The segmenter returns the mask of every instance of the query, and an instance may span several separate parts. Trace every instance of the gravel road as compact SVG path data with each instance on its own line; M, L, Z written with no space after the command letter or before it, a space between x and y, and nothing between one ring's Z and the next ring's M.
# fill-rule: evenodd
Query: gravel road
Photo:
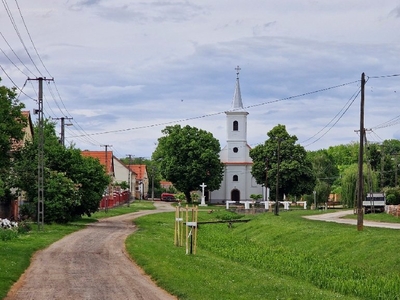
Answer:
M324 213L316 215L309 216L305 216L305 218L313 220L325 221L329 222L333 222L352 225L357 225L357 220L355 219L347 219L341 218L347 215L353 214L353 210L343 210L345 211L341 211L330 213ZM377 227L395 229L400 229L400 223L394 223L376 222L363 220L363 226L370 227Z
M135 231L135 227L132 223L132 219L144 215L166 211L173 211L174 209L169 203L155 202L156 210L143 211L105 219L91 225L84 229L69 235L58 241L35 255L30 266L8 293L6 300L22 299L26 300L31 299L41 300L54 299L83 299L87 300L114 299L144 299L148 300L165 299L177 299L160 288L133 262L129 259L125 251L124 241L128 235Z

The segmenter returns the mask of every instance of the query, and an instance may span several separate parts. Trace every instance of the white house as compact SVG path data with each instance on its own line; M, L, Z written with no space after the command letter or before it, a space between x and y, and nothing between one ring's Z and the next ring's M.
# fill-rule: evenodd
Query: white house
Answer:
M251 200L250 194L263 194L263 186L257 184L255 178L251 175L252 161L249 155L250 147L247 143L247 118L248 112L243 108L239 80L239 68L238 66L235 90L230 111L225 112L226 116L227 145L220 151L220 157L221 161L224 165L224 175L220 190L212 191L209 196L210 203L223 203L227 200L236 201Z

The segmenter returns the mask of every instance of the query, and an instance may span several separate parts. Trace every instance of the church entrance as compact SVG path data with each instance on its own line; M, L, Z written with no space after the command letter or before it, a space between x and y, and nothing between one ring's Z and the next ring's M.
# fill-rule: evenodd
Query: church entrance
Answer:
M240 200L240 191L237 189L235 189L231 191L231 201L234 201L239 202Z

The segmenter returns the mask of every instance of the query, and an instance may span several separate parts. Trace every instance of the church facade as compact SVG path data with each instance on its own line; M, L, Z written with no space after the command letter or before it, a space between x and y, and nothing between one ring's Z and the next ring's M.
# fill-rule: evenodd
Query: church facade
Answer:
M220 189L215 191L210 192L209 199L210 203L225 203L225 201L240 201L251 200L250 195L255 194L263 194L263 186L257 184L255 178L251 175L251 170L253 162L249 154L250 147L247 143L247 117L248 113L243 107L239 81L239 67L236 67L237 74L235 90L230 111L226 111L226 125L227 143L220 153L220 157L221 161L224 165L224 174Z

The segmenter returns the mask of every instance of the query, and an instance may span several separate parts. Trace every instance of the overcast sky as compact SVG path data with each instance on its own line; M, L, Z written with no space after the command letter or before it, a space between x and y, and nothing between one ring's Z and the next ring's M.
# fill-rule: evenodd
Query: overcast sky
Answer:
M337 1L266 0L138 1L116 0L51 1L3 0L0 10L0 70L1 84L10 87L14 84L24 91L19 98L31 112L37 105L37 81L26 81L27 78L46 77L55 80L44 84L44 115L50 118L71 117L73 126L66 126L66 143L74 142L79 149L102 150L101 145L111 145L116 156L150 157L165 126L177 124L193 126L211 132L220 142L222 148L226 143L226 121L224 112L231 109L236 77L235 67L240 66L240 81L243 103L248 113L248 144L253 147L267 139L267 132L278 124L284 124L290 135L296 135L299 143L309 150L325 149L331 146L360 141L357 132L360 126L360 81L362 72L366 73L365 106L365 128L369 129L367 141L380 142L386 139L400 138L400 76L391 76L400 74L400 2L392 0Z

